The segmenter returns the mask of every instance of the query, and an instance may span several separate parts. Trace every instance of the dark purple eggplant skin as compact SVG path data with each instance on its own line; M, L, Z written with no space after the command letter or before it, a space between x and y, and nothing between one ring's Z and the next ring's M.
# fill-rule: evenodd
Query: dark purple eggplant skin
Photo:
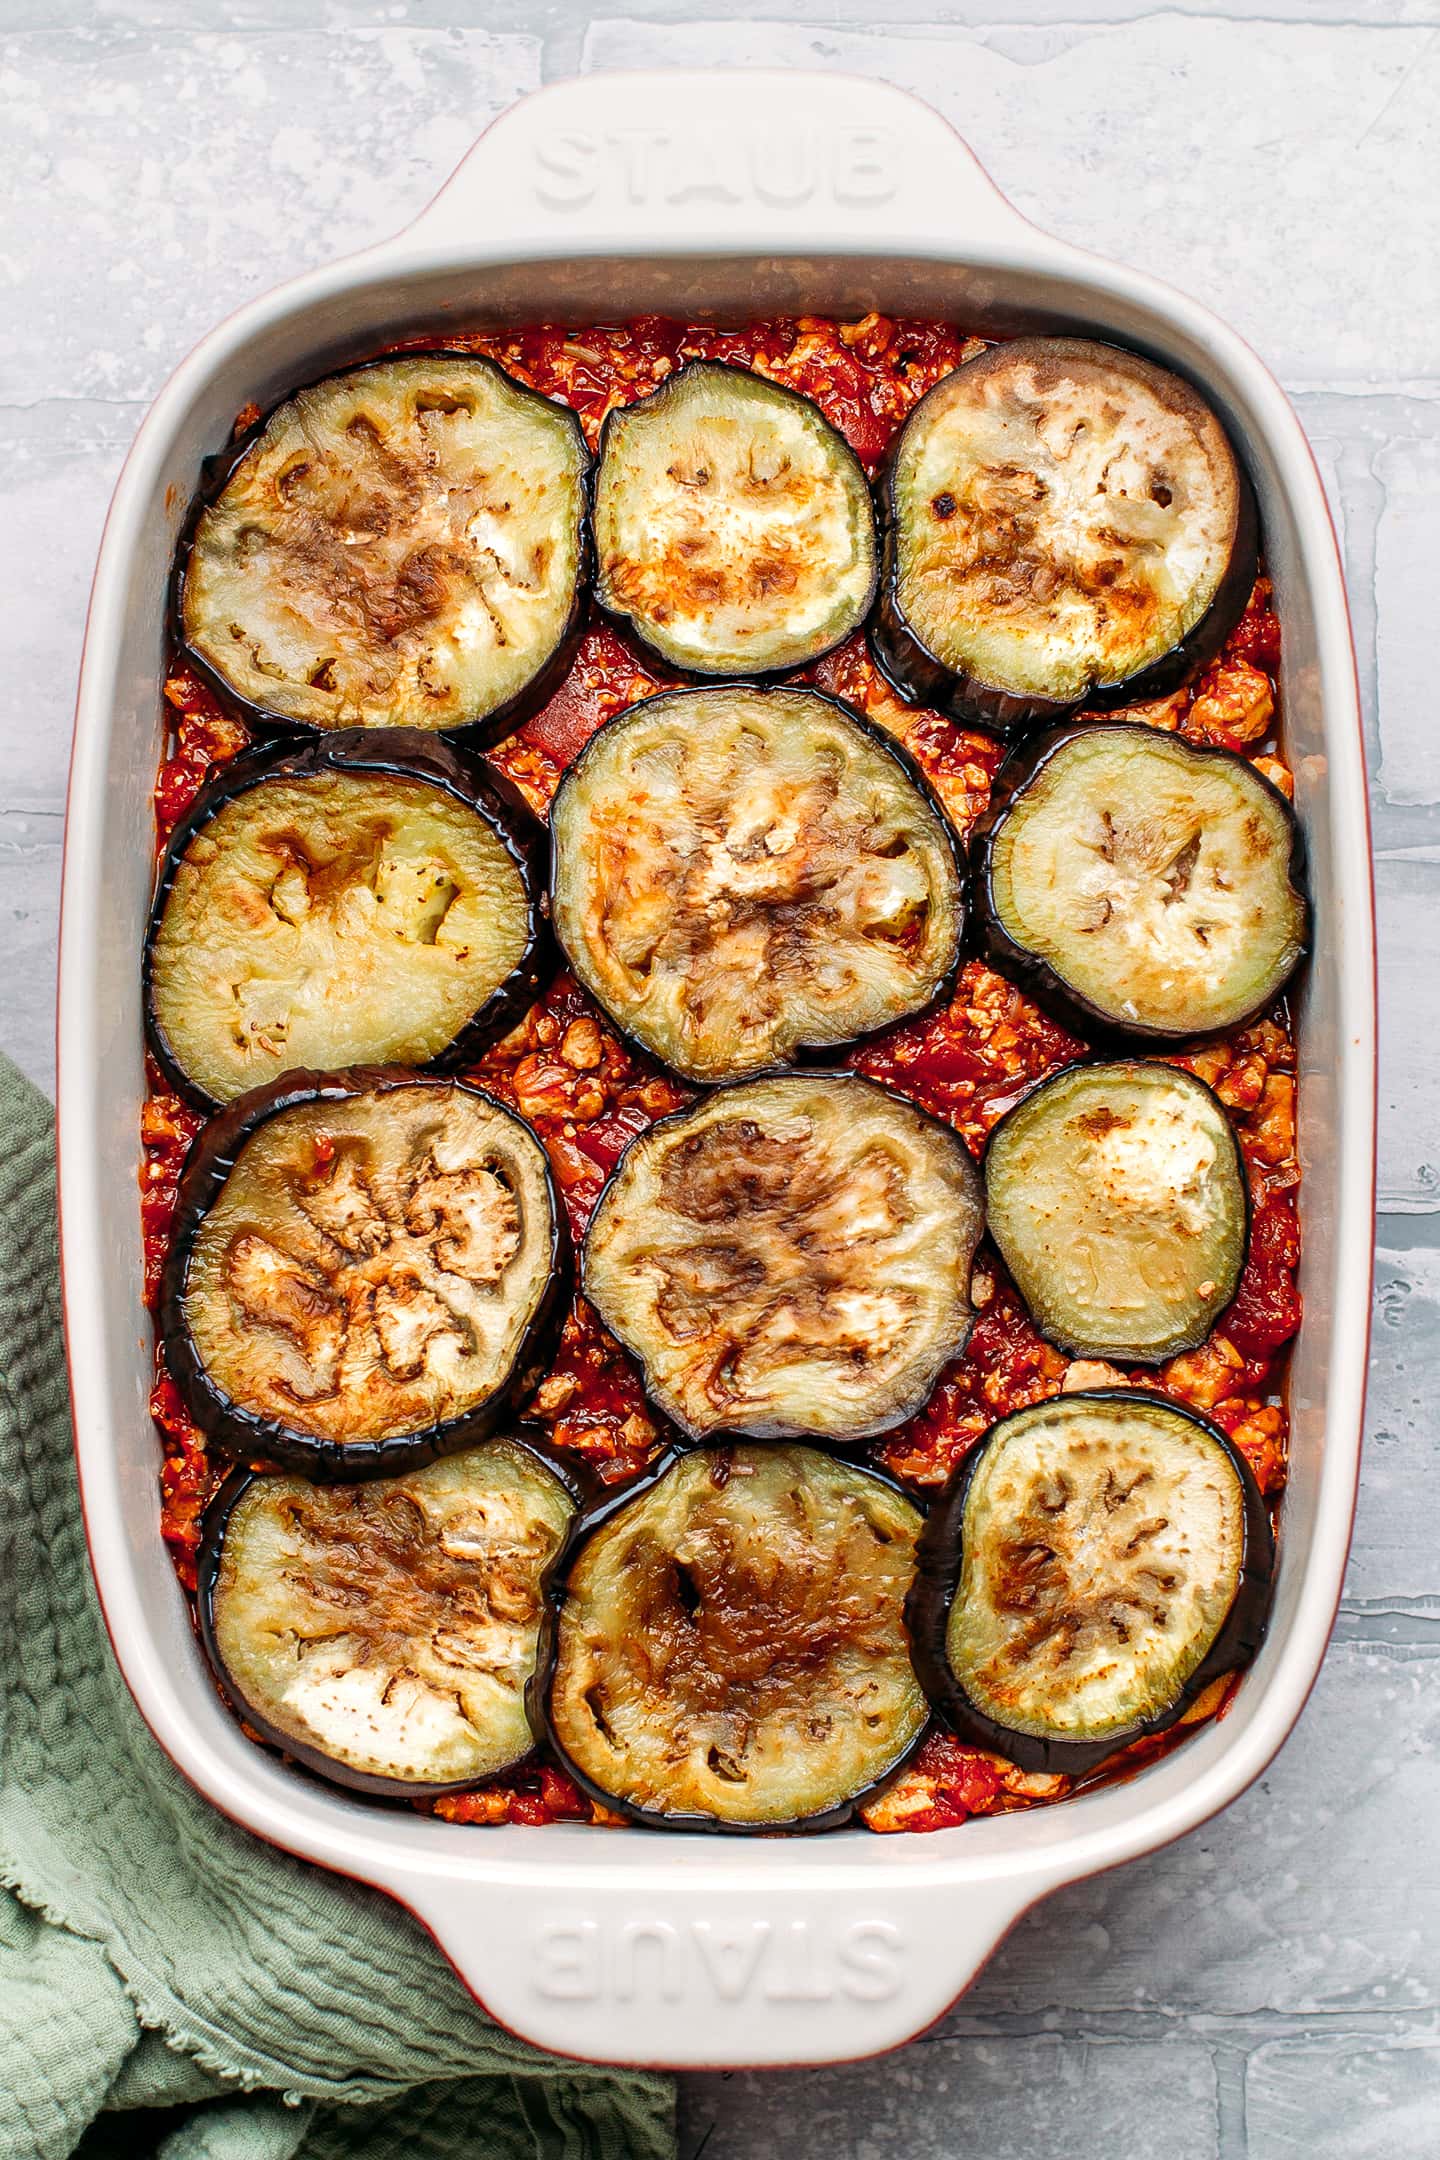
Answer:
M494 361L465 349L441 347L389 350L364 361L334 368L287 389L248 427L221 450L202 461L199 484L179 534L167 598L166 617L169 640L187 668L201 680L226 713L261 738L308 741L334 734L246 699L186 640L183 613L185 580L201 516L217 500L233 473L261 438L275 412L302 392L339 376L402 361L458 358L503 376L510 385L571 418L585 458L581 470L582 505L576 583L570 613L552 654L537 672L506 704L480 719L442 730L415 732L477 751L501 740L547 703L566 677L586 623L594 563L589 506L592 463L574 409L519 382ZM366 735L387 734L389 730L361 729Z
M1119 1046L1136 1042L1170 1045L1220 1039L1255 1021L1272 1008L1307 959L1313 940L1313 907L1309 896L1307 851L1304 833L1290 802L1250 760L1224 747L1177 738L1194 755L1240 763L1283 810L1291 841L1287 873L1291 888L1304 903L1306 929L1303 947L1288 981L1272 988L1245 1013L1216 1030L1180 1032L1129 1022L1123 1028L1066 985L1045 960L1017 944L1001 923L993 898L992 867L995 838L1012 804L1057 751L1094 727L1151 735L1157 732L1145 723L1120 720L1087 720L1046 730L1013 747L996 773L988 806L973 828L970 843L969 919L981 955L1061 1025L1093 1042Z
M526 895L529 929L524 955L509 979L495 990L444 1049L419 1070L447 1073L465 1068L520 1021L556 966L545 877L546 834L518 789L502 773L425 730L358 728L313 736L300 747L274 743L254 747L216 771L166 845L147 928L141 968L147 1044L170 1085L208 1115L222 1108L183 1071L158 1023L154 1006L153 949L178 869L192 842L235 797L274 779L308 779L332 771L426 781L482 814L520 874Z
M592 1802L639 1828L730 1836L792 1837L840 1830L854 1822L859 1809L890 1787L907 1770L932 1728L927 1723L899 1759L883 1775L831 1810L784 1822L757 1824L729 1822L701 1814L666 1814L634 1804L596 1784L571 1758L553 1731L549 1706L559 1651L559 1630L570 1572L589 1536L615 1519L631 1503L647 1495L683 1456L729 1450L735 1446L806 1445L805 1441L770 1442L720 1436L695 1444L679 1442L669 1447L636 1478L575 1515L541 1582L545 1601L534 1672L526 1687L525 1704L537 1744ZM914 1491L869 1462L854 1465L923 1514L924 1502Z
M1243 613L1254 584L1259 562L1259 518L1253 489L1233 444L1238 484L1236 529L1226 570L1208 611L1181 641L1143 669L1119 683L1091 688L1075 699L1053 700L1036 695L1016 695L969 673L956 674L926 648L899 605L894 476L900 442L909 424L925 409L923 398L893 437L873 485L882 540L878 598L870 623L869 646L879 670L899 696L911 703L940 711L960 724L1006 740L1060 720L1082 707L1107 710L1168 696L1214 658Z
M225 1537L233 1509L251 1486L272 1473L241 1465L229 1472L203 1512L196 1561L197 1581L194 1610L200 1640L222 1700L240 1720L288 1762L327 1782L374 1799L408 1803L473 1791L517 1775L534 1762L534 1748L504 1770L483 1779L436 1783L390 1779L350 1768L274 1727L242 1694L229 1673L218 1646L215 1617L215 1597ZM549 1447L537 1430L521 1425L507 1429L502 1436L535 1458L559 1480L578 1509L592 1490L589 1481L577 1475L575 1466Z
M283 1425L240 1407L212 1380L198 1353L185 1316L184 1297L193 1242L247 1139L274 1115L301 1104L411 1087L460 1088L492 1104L533 1139L537 1138L516 1111L473 1083L392 1067L353 1067L333 1074L300 1069L234 1100L198 1135L186 1159L178 1187L171 1242L162 1279L157 1325L166 1364L192 1420L220 1449L244 1461L264 1459L319 1483L357 1483L414 1469L491 1436L533 1392L545 1370L569 1302L574 1262L566 1217L547 1158L546 1183L552 1218L549 1283L508 1377L489 1400L466 1413L415 1432L372 1441L331 1441Z
M678 1452L689 1452L700 1446L773 1445L806 1446L873 1469L863 1455L885 1437L884 1432L852 1439L816 1438L799 1435L771 1442L743 1432L718 1432L696 1441L680 1431L650 1392L642 1360L622 1342L621 1349L634 1370L647 1405L662 1430L676 1435ZM696 1093L696 1100L666 1114L627 1142L599 1193L589 1220L593 1222L612 1183L619 1175L632 1148L655 1132L683 1122L702 1102L731 1090L800 1071L813 1075L816 1066L767 1069ZM956 1128L918 1103L866 1075L842 1066L834 1069L834 1077L855 1081L878 1093L890 1096L953 1140L959 1140ZM875 1474L918 1506L915 1491L875 1470ZM889 1432L923 1409L928 1396L894 1418ZM973 1308L965 1338L953 1355L963 1357L979 1313ZM580 1294L584 1296L584 1242L582 1237L578 1268ZM985 1241L983 1224L975 1255ZM972 1255L972 1280L976 1257ZM636 1488L626 1486L626 1496Z
M1103 1066L1113 1061L1103 1054L1090 1054L1037 1079L1016 1100L988 1134L979 1159L982 1180L987 1179L990 1145L1012 1116L1046 1088L1085 1067ZM1230 1135L1240 1185L1244 1198L1244 1240L1236 1286L1237 1292L1248 1256L1255 1207L1245 1160L1231 1117L1215 1091L1197 1074L1185 1074L1210 1095ZM1223 1312L1186 1343L1147 1359L1127 1354L1123 1362L1129 1366L1159 1365L1198 1347L1222 1326ZM1026 1316L1035 1332L1064 1351L1067 1356L1074 1355L1056 1333L1042 1325L1026 1306Z
M1169 1730L1214 1681L1251 1663L1264 1637L1273 1585L1275 1545L1268 1509L1244 1455L1225 1432L1194 1409L1158 1391L1116 1388L1078 1391L1066 1399L1076 1402L1152 1402L1191 1421L1222 1447L1238 1475L1244 1498L1244 1550L1240 1582L1231 1610L1212 1647L1173 1705L1120 1735L1094 1742L1061 1741L1013 1731L977 1710L957 1682L947 1655L946 1634L963 1558L963 1515L971 1478L989 1444L1010 1420L999 1419L968 1454L930 1511L921 1535L916 1580L906 1601L905 1618L915 1671L939 1719L961 1742L997 1753L1027 1773L1083 1775L1140 1739Z
M648 642L633 616L622 610L609 608L594 594L594 614L625 638L647 668L657 669L679 688L734 686L737 681L753 687L769 685L808 688L808 683L796 680L798 671L812 667L856 633L872 613L882 580L880 538L877 530L874 574L860 619L801 664L742 676L683 668ZM591 510L590 545L591 576L598 582L598 558L593 535L593 506L600 471L608 447L613 422L637 406L615 407L605 416L587 483ZM791 386L763 378L770 389L800 405L818 412L826 427L850 450L845 438L813 400ZM760 371L710 359L697 359L685 363L658 388L679 381L690 367L722 368L739 376L753 377Z
M931 782L908 749L886 730L845 700L795 677L730 677L697 679L638 701L613 715L592 736L560 778L555 800L581 771L590 746L640 709L699 690L801 691L834 708L895 763L936 818L949 848L959 882L955 954L933 996L925 1005L840 1044L798 1047L790 1064L778 1063L744 1075L745 1082L778 1076L786 1072L831 1066L900 1025L919 1025L945 1008L953 995L965 955L969 912L966 850ZM587 989L585 994L600 1008L613 1031L634 1051L654 1065L663 1062L631 1033L624 1022ZM552 916L560 868L556 843L550 837L547 904ZM721 1081L720 1086L743 1084Z

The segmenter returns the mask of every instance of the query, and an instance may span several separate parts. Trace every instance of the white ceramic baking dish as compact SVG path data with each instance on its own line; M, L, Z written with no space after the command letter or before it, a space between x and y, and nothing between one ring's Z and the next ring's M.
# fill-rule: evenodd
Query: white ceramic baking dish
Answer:
M174 374L143 425L117 487L96 573L79 697L65 858L59 1034L63 1252L77 1443L91 1555L116 1653L144 1718L183 1772L230 1817L291 1851L385 1889L414 1909L490 2012L530 2040L579 2057L680 2066L819 2062L859 2056L904 2042L945 2011L1019 1914L1052 1888L1174 1840L1225 1805L1264 1769L1296 1719L1319 1667L1342 1581L1357 1472L1371 1277L1374 1101L1373 911L1355 671L1337 552L1318 476L1293 411L1252 351L1207 311L1150 279L1056 243L1018 217L939 117L890 87L830 74L719 73L600 76L547 88L498 120L419 221L400 237L249 304L215 331ZM1283 627L1285 711L1317 902L1317 947L1304 996L1301 1081L1306 1315L1292 1370L1293 1460L1272 1629L1229 1715L1131 1781L1068 1804L922 1836L725 1840L568 1827L474 1829L371 1807L293 1774L243 1738L206 1677L159 1532L136 1180L142 1069L139 952L152 875L150 796L161 746L162 609L171 549L203 456L225 441L235 412L402 334L499 321L816 311L855 315L872 307L1007 329L1056 326L1116 336L1195 376L1224 413L1256 479Z

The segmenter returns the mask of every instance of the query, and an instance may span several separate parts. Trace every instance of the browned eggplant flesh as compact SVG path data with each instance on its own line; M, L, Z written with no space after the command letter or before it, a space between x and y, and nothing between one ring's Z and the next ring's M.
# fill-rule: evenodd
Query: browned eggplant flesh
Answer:
M585 520L588 455L575 414L516 383L486 358L439 352L393 358L327 378L283 402L229 463L220 487L201 510L181 561L176 614L187 649L221 686L257 715L293 729L415 726L438 731L497 724L553 677L578 629L588 547Z
M151 1039L172 1078L212 1107L298 1067L340 1068L360 1063L422 1064L473 1058L524 1011L542 979L543 904L528 813L471 763L417 730L346 731L281 758L252 755L223 770L170 846L145 954Z
M809 399L754 372L698 360L681 368L650 395L609 414L602 439L594 508L598 600L671 667L702 676L770 673L800 666L838 643L862 623L874 592L877 558L873 513L864 471L848 445Z
M1256 531L1250 491L1218 417L1191 385L1133 352L1081 339L1029 338L994 346L941 380L918 405L897 437L883 485L886 532L881 601L873 633L880 663L907 695L1002 733L1057 714L1094 695L1159 696L1214 653L1242 610L1256 571Z
M555 1471L515 1439L499 1438L398 1477L364 1485L326 1486L288 1475L237 1473L209 1514L199 1565L203 1638L224 1689L242 1716L273 1743L322 1776L375 1793L408 1796L462 1788L514 1766L533 1749L524 1696L536 1662L544 1575L564 1537L574 1502Z
M351 1076L292 1076L268 1097L244 1098L210 1127L182 1182L162 1323L169 1360L198 1420L238 1453L265 1454L303 1471L342 1478L383 1473L458 1445L493 1419L526 1368L528 1350L553 1305L562 1237L545 1152L529 1128L495 1100L458 1082L413 1080L361 1070Z
M978 1174L959 1136L901 1098L852 1074L786 1075L722 1089L632 1141L602 1196L586 1236L583 1287L610 1329L640 1362L653 1400L690 1437L732 1432L771 1438L809 1437L841 1444L888 1430L923 1405L943 1365L962 1349L972 1323L969 1274L984 1215Z
M1247 759L1223 748L1196 745L1148 725L1118 722L1080 727L1042 738L1007 761L974 848L976 901L991 954L1043 1000L1060 1004L1083 1032L1090 1026L1175 1042L1235 1027L1261 1013L1282 991L1307 947L1309 916L1300 874L1301 838L1290 804Z
M926 1703L912 1670L901 1615L913 1572L920 1513L899 1491L867 1471L801 1447L739 1444L689 1452L584 1536L564 1569L545 1712L550 1736L568 1765L595 1797L641 1821L693 1828L761 1829L832 1824L903 1762L926 1725Z
M805 689L731 685L669 693L634 706L601 729L566 775L552 810L554 925L576 974L624 1031L686 1078L713 1083L788 1063L806 1049L832 1049L929 1006L954 976L963 917L961 877L954 838L923 780L888 742L836 701Z
M936 1707L960 1736L996 1750L1026 1769L1080 1771L1132 1741L1172 1724L1210 1683L1249 1662L1264 1632L1274 1549L1267 1512L1244 1458L1220 1428L1168 1398L1127 1389L1068 1394L1019 1410L997 1424L964 1465L952 1491L928 1520L909 1618L918 1669Z

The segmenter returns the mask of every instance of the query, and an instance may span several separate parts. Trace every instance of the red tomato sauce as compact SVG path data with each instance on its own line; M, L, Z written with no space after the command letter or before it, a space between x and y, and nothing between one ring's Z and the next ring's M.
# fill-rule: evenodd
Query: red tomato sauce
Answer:
M873 1447L876 1461L924 1497L931 1496L997 1418L1070 1387L1137 1381L1203 1410L1236 1439L1269 1499L1279 1500L1286 1471L1285 1350L1299 1323L1293 1031L1284 1005L1262 1021L1176 1059L1214 1086L1235 1125L1251 1181L1250 1252L1236 1297L1205 1344L1154 1373L1071 1359L1039 1338L993 1250L982 1244L974 1277L978 1317L965 1354L945 1370L925 1408ZM573 406L593 448L608 411L646 394L687 359L705 357L751 368L814 399L873 475L897 426L934 382L989 343L953 327L870 315L852 324L805 317L723 327L645 318L621 325L535 328L449 340L495 359L518 379ZM626 1045L568 974L559 973L518 1027L474 1065L469 1075L520 1111L543 1139L577 1241L625 1144L656 1119L694 1099L692 1091ZM991 1128L1027 1088L1089 1050L984 962L969 960L942 1012L899 1027L854 1053L849 1062L954 1125L977 1157ZM647 1404L637 1367L579 1297L527 1413L610 1486L635 1477L666 1443L662 1422ZM1264 576L1218 658L1181 692L1126 715L1243 752L1288 794L1289 774L1277 745L1279 626ZM607 718L673 681L599 619L586 629L567 677L545 707L487 754L544 817L563 771ZM895 697L858 635L797 676L853 704L902 743L926 774L962 837L985 808L1002 749L993 739ZM1036 1776L935 1730L902 1778L861 1812L874 1831L926 1830L1063 1797L1071 1780ZM157 847L161 851L211 775L245 747L250 736L179 657L165 686L172 738L155 787ZM186 1415L159 1350L151 1407L163 1444L160 1523L182 1583L193 1592L202 1513L227 1468ZM141 1199L148 1303L158 1302L180 1169L203 1120L153 1072L142 1124ZM542 1765L433 1806L454 1822L612 1820L556 1769ZM1108 1778L1148 1761L1229 1700L1222 1682L1173 1732L1138 1744L1104 1768Z

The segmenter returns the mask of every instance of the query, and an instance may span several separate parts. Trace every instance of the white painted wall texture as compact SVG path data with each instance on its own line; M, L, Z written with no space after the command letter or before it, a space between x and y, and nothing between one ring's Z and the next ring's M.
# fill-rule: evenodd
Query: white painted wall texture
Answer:
M687 2079L681 2116L685 2160L950 2160L1150 2160L1424 2160L1440 2151L1440 1280L1440 744L1433 653L1440 557L1440 0L1262 0L1149 12L1140 0L775 0L760 5L649 0L597 17L558 0L0 0L0 952L0 1044L49 1084L62 803L74 683L92 560L114 475L147 401L194 337L241 298L405 223L489 118L525 89L580 69L672 63L841 67L919 90L959 126L1020 209L1070 238L1154 270L1228 315L1282 377L1315 441L1345 543L1370 737L1382 936L1381 1248L1369 1445L1348 1594L1316 1698L1263 1785L1179 1847L1060 1897L1030 1916L941 2030L896 2057L839 2071Z

